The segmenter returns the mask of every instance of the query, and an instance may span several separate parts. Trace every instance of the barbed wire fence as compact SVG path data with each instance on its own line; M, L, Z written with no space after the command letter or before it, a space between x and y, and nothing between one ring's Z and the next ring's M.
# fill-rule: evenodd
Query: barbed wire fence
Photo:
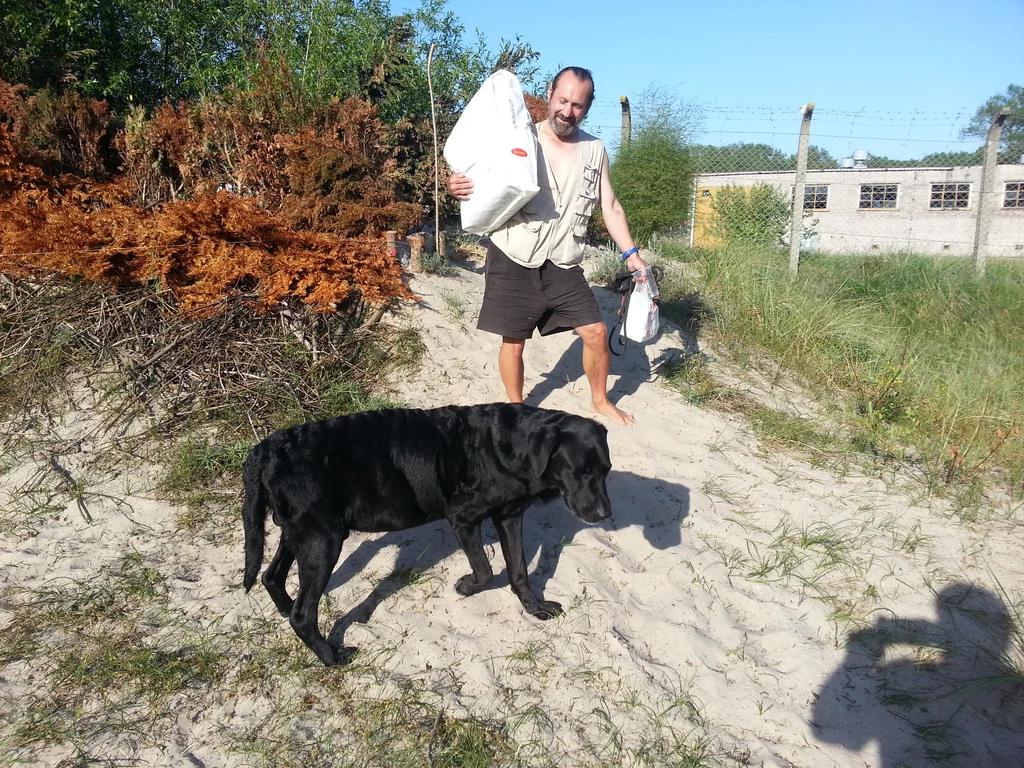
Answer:
M1004 112L993 119L987 138L961 137L974 115L974 109L939 112L928 111L834 110L809 104L799 108L700 106L700 130L690 137L696 169L688 231L691 246L710 249L734 242L789 250L791 268L796 271L802 251L841 254L910 253L972 257L981 272L990 258L1024 257L1024 143L1018 137L1008 142L1002 132L1009 125L1024 126L1024 114ZM585 128L614 146L629 135L628 110L613 102L595 103Z

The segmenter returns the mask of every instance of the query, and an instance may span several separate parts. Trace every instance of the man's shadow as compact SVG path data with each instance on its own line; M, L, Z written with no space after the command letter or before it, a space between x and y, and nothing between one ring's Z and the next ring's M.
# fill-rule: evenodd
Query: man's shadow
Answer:
M567 384L584 376L582 360L583 345L581 337L576 336L573 342L563 353L551 370L541 374L540 379L524 397L525 402L532 405L543 406L548 397L558 390L566 388ZM611 374L618 375L618 379L608 392L609 399L615 404L621 397L634 394L642 384L652 379L652 366L642 345L630 343L623 352L621 357L613 357Z
M943 765L970 766L1024 766L1024 629L999 597L981 586L958 582L937 593L938 622L884 618L850 636L844 661L818 692L811 721L817 738L858 752L870 741L879 742L882 768Z
M622 397L635 394L641 385L654 381L661 372L679 364L685 358L699 354L698 334L707 311L697 297L686 297L662 306L660 335L648 343L638 343L624 340L620 335L620 328L617 324L622 295L611 290L595 286L594 291L608 331L607 342L611 350L611 374L618 377L607 396L615 404ZM551 370L541 375L541 380L531 388L524 398L527 403L541 406L553 392L584 376L582 360L583 345L581 337L576 336L573 342L563 353ZM683 346L663 348L651 358L649 351L661 334L675 334Z
M607 481L613 513L610 519L594 527L577 520L560 500L541 507L528 508L524 515L524 544L527 563L538 562L529 578L534 589L542 594L549 580L555 576L561 555L580 531L590 528L615 531L634 526L642 529L646 539L654 548L663 550L681 544L682 521L690 514L690 492L687 487L661 480L646 478L627 472L612 471ZM365 598L335 622L328 639L340 647L346 630L352 623L367 623L379 605L414 580L416 574L428 570L455 554L455 576L470 572L470 567L448 523L441 521L416 528L386 533L374 539L366 539L346 555L343 548L342 560L328 583L327 593L339 588L361 572L378 553L389 547L397 547L396 562L390 575L381 580ZM487 589L503 589L509 586L504 560L493 528L488 522L484 527L485 544L493 551L491 562L495 575ZM510 606L517 600L509 590ZM455 577L447 588L454 590Z

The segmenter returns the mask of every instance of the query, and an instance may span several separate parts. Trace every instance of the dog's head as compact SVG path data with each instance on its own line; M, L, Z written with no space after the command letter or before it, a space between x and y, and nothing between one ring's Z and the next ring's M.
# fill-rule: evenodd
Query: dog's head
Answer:
M577 519L590 524L598 523L609 518L612 512L606 484L611 465L606 428L591 419L563 413L555 428L556 437L551 447L545 472L561 493L568 509Z

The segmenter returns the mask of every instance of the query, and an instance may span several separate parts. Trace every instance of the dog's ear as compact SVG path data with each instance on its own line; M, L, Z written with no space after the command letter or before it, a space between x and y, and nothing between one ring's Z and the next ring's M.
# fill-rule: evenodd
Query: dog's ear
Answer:
M558 453L563 437L563 432L558 423L549 423L534 431L528 437L528 456L534 476L540 478L546 473L553 457Z

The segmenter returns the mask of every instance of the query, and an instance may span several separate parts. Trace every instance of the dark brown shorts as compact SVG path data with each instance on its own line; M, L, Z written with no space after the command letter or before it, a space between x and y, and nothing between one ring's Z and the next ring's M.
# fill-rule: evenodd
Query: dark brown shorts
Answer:
M597 302L580 265L565 269L546 261L538 268L527 268L511 260L493 244L489 244L486 257L485 278L485 292L477 325L478 329L516 339L531 339L535 328L544 336L604 321Z

